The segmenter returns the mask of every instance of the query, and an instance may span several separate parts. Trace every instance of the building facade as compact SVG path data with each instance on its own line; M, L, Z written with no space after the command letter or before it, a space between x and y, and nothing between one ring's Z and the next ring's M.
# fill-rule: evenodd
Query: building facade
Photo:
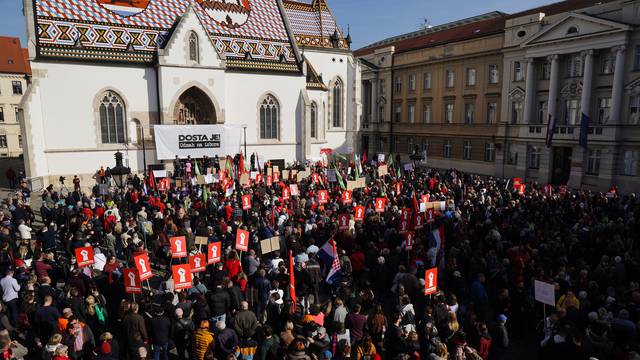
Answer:
M504 140L504 152L498 152L499 175L520 177L541 183L567 184L571 187L604 190L614 185L625 191L637 191L640 187L638 168L640 149L640 12L640 1L618 1L600 2L582 1L556 4L513 15L507 19L505 29L502 119L498 137Z
M430 166L440 168L455 168L465 171L484 174L493 174L495 170L496 136L500 114L502 82L501 78L504 14L496 12L440 26L379 43L357 51L363 71L362 80L362 145L370 154L378 152L400 154L404 162L408 161L410 154L416 152L426 156L426 163Z
M349 48L349 37L343 35L325 1L237 0L153 0L130 1L82 0L25 0L30 55L33 71L33 84L21 104L25 120L25 157L27 176L43 185L53 182L61 175L91 176L100 165L113 166L113 152L124 152L127 164L134 172L143 170L143 162L156 163L153 126L158 124L171 125L223 124L246 128L247 153L258 153L263 159L303 160L319 156L323 147L345 152L353 147L357 128L357 107L351 104L359 87L357 66ZM143 157L143 140L147 153Z
M19 158L22 154L22 137L20 129L19 110L19 105L23 95L27 88L31 74L29 63L27 59L28 55L22 47L18 38L8 37L0 37L0 157Z

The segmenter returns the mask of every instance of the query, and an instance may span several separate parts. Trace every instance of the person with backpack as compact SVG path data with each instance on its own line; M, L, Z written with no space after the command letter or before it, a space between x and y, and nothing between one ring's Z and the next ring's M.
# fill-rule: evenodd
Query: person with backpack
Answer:
M173 340L177 351L178 359L181 360L186 360L188 350L191 345L194 328L194 323L189 317L185 317L182 308L176 308L175 313L175 318L172 327Z
M401 299L400 309L400 313L402 317L401 323L400 324L406 334L416 329L415 312L413 305L410 301L409 295L404 295Z

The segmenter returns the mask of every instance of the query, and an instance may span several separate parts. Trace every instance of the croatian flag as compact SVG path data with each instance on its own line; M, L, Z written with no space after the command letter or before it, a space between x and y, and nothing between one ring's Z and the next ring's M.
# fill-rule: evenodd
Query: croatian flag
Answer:
M445 236L444 231L444 227L442 224L438 229L434 230L429 234L429 238L434 240L436 244L436 248L437 248L439 252L444 249Z
M318 257L328 266L331 266L327 276L326 281L330 285L337 281L340 277L341 273L341 269L336 247L335 242L332 238L323 245L318 253Z
M555 117L550 114L548 116L548 121L546 139L546 145L547 147L551 147L554 131L555 133L556 121Z
M581 146L586 150L588 146L588 135L590 119L585 113L582 113L581 124L580 136L579 141Z

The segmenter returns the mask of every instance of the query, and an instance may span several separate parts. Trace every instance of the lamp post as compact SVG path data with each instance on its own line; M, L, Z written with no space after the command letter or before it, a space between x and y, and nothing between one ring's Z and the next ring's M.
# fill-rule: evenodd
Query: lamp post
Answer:
M123 166L123 154L118 150L114 155L116 162L116 166L110 169L110 172L115 181L118 188L123 189L126 184L126 178L131 172L130 168Z
M243 125L244 141L244 155L246 159L247 155L247 140L246 135L247 125Z

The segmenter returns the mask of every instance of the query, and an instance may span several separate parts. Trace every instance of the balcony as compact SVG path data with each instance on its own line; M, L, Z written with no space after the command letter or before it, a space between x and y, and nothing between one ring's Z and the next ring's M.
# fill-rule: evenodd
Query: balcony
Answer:
M509 124L507 130L507 136L512 137L536 139L545 139L547 134L546 132L547 124L537 124L533 125L519 124L515 125ZM613 125L599 125L595 126L589 127L588 135L590 139L602 141L611 141L615 140L617 126ZM558 140L579 141L581 128L580 125L557 125L554 132L554 139Z

